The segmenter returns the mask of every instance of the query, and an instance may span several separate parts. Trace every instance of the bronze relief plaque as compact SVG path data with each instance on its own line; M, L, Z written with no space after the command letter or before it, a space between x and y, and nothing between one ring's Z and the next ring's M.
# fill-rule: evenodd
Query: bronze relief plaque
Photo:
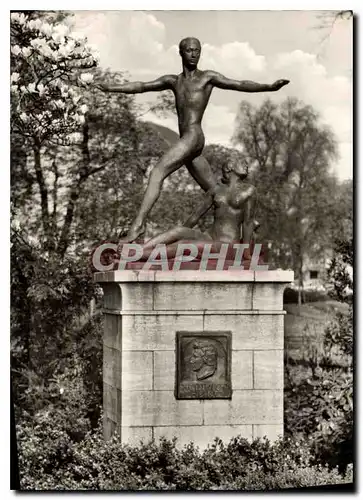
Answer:
M232 397L231 376L231 332L176 332L176 389L175 394L177 399L229 399Z

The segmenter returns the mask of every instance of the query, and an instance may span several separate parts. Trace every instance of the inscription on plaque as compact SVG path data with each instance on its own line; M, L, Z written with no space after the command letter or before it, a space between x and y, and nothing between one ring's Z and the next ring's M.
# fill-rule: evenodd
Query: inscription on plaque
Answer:
M176 337L176 399L228 399L232 397L231 378L231 332L177 332Z

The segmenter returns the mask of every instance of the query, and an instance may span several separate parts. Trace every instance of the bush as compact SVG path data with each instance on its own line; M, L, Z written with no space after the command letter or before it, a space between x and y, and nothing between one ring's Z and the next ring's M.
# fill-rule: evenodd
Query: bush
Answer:
M326 328L322 345L318 346L313 338L306 341L311 343L308 348L300 352L300 359L294 359L287 357L285 364L284 416L285 420L285 432L290 435L300 435L310 441L313 452L319 461L327 462L332 466L338 465L342 472L353 459L353 384L352 355L353 334L352 315L344 316L339 313Z
M337 469L330 470L325 467L317 466L304 467L283 471L278 471L274 474L256 475L248 476L245 478L239 478L231 484L231 486L224 489L237 490L276 490L288 488L299 488L317 486L339 484L352 482L352 474L350 469L344 476L340 475Z
M208 448L201 453L192 443L179 450L176 446L176 441L169 441L164 439L159 442L142 443L138 446L121 445L117 435L105 443L100 428L95 434L88 433L84 439L78 443L73 442L59 425L46 430L49 425L44 421L44 427L36 425L31 428L24 426L18 427L21 488L29 490L210 490L265 490L352 482L352 470L349 468L346 474L340 474L336 469L330 470L325 466L314 464L314 458L307 444L289 439L282 439L272 444L265 439L258 439L251 443L241 437L233 438L226 446L218 439Z
M84 264L72 258L66 258L61 262L48 256L34 244L27 241L26 236L19 232L12 232L12 245L11 324L12 328L11 343L11 366L16 418L21 418L23 412L33 414L50 405L60 405L63 409L65 398L73 411L73 415L77 418L89 417L93 425L97 425L99 417L99 405L102 398L102 335L101 314L91 315L89 311L90 301L98 297L98 290L93 281L93 276L84 269ZM75 398L72 403L68 397L72 391L76 386L83 400L74 394ZM66 385L67 391L61 398L60 389Z
M310 440L312 449L317 461L327 462L332 466L339 466L340 471L344 471L353 460L354 451L353 440L353 330L352 287L353 243L352 239L337 242L334 255L328 273L332 290L330 296L342 303L348 304L348 315L337 313L325 330L322 346L318 349L312 340L309 350L300 353L300 361L288 359L285 368L285 432L294 435L298 434Z
M349 307L348 315L338 312L335 317L328 326L325 333L324 344L327 349L331 349L338 348L343 354L353 356L353 313L352 306Z
M336 445L352 441L353 406L352 399L352 373L341 369L327 370L319 369L314 376L305 371L307 377L301 377L300 382L296 383L294 377L292 381L288 378L285 388L285 431L292 435L300 434L311 440L318 455L324 454L324 458L334 465L338 464L342 467L353 460L352 451L347 463L337 452Z

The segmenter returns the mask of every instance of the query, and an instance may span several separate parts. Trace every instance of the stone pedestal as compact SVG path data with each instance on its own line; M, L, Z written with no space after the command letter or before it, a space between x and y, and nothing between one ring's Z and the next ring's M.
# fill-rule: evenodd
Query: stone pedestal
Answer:
M238 434L250 439L266 435L271 441L283 433L283 365L284 331L283 290L293 279L292 271L195 271L185 270L176 272L148 271L115 271L95 273L95 280L102 285L104 292L104 352L103 356L104 408L104 435L107 440L115 430L120 434L122 442L133 444L165 436L170 439L176 436L180 445L193 441L203 449L217 437L227 441Z

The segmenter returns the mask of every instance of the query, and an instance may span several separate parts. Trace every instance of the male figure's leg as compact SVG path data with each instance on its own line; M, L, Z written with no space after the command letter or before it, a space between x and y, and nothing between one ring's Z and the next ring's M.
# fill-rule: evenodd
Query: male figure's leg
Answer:
M171 148L168 152L166 152L157 165L151 170L147 188L145 193L137 216L126 238L119 243L122 243L133 241L142 233L146 217L159 197L162 184L165 178L182 166L193 159L196 147L194 137L190 135L182 138L175 144Z
M185 163L188 170L197 183L201 186L204 191L208 191L216 186L216 182L215 175L214 175L210 165L204 156L201 155Z

